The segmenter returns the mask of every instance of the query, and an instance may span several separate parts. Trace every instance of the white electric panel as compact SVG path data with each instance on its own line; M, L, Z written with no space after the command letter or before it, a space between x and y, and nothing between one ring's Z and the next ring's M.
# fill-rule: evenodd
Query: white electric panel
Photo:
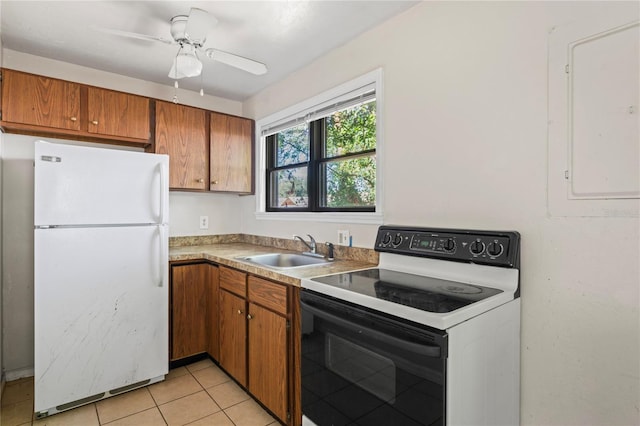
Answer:
M640 215L640 26L637 3L630 2L619 8L606 9L597 19L586 21L579 20L552 28L549 35L548 91L548 211L551 216L599 216L636 217Z
M640 40L640 24L637 22L579 40L569 45L567 70L569 91L570 161L571 183L569 195L573 198L631 198L640 196L640 122L638 112L640 92L640 68L639 64Z

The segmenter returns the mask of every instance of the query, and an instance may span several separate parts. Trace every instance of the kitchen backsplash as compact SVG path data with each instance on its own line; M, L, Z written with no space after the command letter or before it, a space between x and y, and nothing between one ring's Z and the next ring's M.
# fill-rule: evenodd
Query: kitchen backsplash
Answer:
M169 242L169 247L177 247L235 243L243 243L270 247L277 249L296 251L307 251L308 249L300 241L291 239L262 236L242 234L220 234L222 235L188 236L170 237ZM371 249L356 247L350 247L334 245L334 258L341 260L349 260L360 261L374 264L378 264L378 253ZM327 248L324 243L318 242L317 246L317 250L320 254L327 255Z

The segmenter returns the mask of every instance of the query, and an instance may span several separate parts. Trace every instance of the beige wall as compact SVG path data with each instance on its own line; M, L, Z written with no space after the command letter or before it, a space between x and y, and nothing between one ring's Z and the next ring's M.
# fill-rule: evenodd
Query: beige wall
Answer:
M384 73L384 133L385 157L378 160L384 164L384 223L392 224L487 229L515 229L522 233L522 370L521 417L523 425L639 425L640 377L639 256L639 218L550 217L547 207L547 42L551 28L578 20L598 19L606 9L624 8L629 17L638 16L638 3L588 2L423 2L332 52L243 103L244 114L259 119L381 66ZM337 229L350 229L356 246L372 247L376 226L304 222L255 220L255 197L243 198L242 232L283 237L309 232L320 241L337 241Z

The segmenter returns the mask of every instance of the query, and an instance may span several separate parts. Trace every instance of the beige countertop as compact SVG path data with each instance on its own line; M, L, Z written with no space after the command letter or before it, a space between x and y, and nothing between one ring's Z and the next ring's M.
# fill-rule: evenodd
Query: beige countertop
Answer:
M318 276L375 267L376 265L368 262L345 259L338 259L328 264L317 265L286 269L277 269L258 265L237 259L237 257L271 253L300 253L280 248L236 242L205 245L195 245L170 247L169 254L169 261L174 262L196 260L204 260L238 269L254 275L293 285L300 286L301 279L310 278Z

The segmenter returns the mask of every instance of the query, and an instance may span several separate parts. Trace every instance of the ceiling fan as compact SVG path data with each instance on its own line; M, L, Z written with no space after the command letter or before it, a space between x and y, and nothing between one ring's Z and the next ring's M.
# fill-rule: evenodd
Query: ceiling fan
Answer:
M256 75L261 75L267 73L267 68L265 64L251 59L216 49L203 47L208 33L217 23L217 19L203 9L191 8L189 15L177 15L170 19L170 30L172 39L159 36L153 36L124 31L109 29L104 31L125 37L162 42L166 44L176 44L180 46L167 76L176 80L188 77L195 77L201 75L203 66L198 55L205 56L211 59Z

